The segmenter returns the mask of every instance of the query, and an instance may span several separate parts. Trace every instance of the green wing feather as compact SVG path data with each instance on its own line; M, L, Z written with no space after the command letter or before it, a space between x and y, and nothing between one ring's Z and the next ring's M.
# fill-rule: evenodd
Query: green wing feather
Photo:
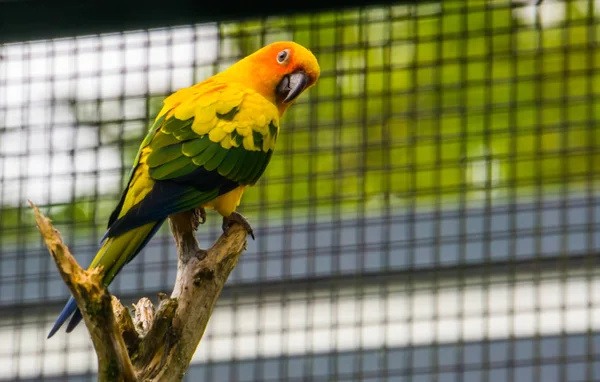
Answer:
M218 84L213 87L193 87L180 90L165 100L165 105L141 145L130 173L128 184L117 207L109 219L109 228L118 219L135 170L139 165L143 152L149 152L145 160L151 178L155 181L173 181L186 187L184 194L178 195L164 207L170 211L199 205L215 198L221 193L231 189L232 182L239 185L254 185L265 170L270 160L279 131L279 115L276 107L260 95L234 84Z
M210 172L215 171L226 179L238 182L241 185L252 185L259 179L269 163L272 153L272 147L278 135L278 117L275 109L267 108L266 118L260 118L259 114L255 115L253 120L248 121L249 116L253 116L240 105L243 99L238 97L240 102L232 106L230 111L221 114L215 110L224 108L217 102L212 105L213 120L205 114L210 112L211 106L203 106L201 121L209 121L215 126L208 129L203 125L199 125L203 130L222 129L226 133L216 134L218 141L212 139L212 134L198 134L194 128L194 117L187 120L178 120L176 114L187 115L195 113L173 113L163 121L157 120L161 124L160 128L151 130L152 138L146 143L151 150L145 162L149 167L150 176L155 180L177 179L190 174L201 167ZM249 148L244 143L244 136L252 135L252 144ZM243 131L250 126L251 131ZM252 97L261 97L254 93ZM224 91L220 96L227 96ZM204 105L208 103L198 102Z
M249 151L242 146L238 147L223 148L220 143L211 141L207 135L202 136L196 135L195 138L180 141L161 138L157 143L170 142L170 146L154 147L154 139L150 144L151 152L148 156L146 162L149 167L150 176L156 180L175 179L186 175L201 167L209 171L216 171L225 178L236 181L242 184L254 184L266 169L272 154L272 150L265 151L261 150ZM156 135L166 135L160 132Z

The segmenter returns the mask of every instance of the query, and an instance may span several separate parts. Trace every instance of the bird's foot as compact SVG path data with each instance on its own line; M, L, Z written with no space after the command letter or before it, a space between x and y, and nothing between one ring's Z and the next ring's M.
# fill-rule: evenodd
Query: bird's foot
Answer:
M229 216L223 217L223 221L222 228L225 235L227 235L230 227L232 223L237 223L241 225L247 232L251 236L254 241L255 237L253 231L253 230L249 222L244 216L237 212L232 212Z
M193 230L194 228L195 232L200 224L204 224L206 221L206 212L204 208L203 207L199 207L193 210L193 220L192 225L193 223Z

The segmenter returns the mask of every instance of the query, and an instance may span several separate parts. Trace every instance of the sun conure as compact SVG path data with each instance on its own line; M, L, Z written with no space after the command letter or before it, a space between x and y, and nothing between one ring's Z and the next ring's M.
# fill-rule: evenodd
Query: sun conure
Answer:
M102 245L89 267L104 266L104 285L109 285L125 264L129 263L151 239L169 215L197 208L212 208L223 216L223 230L227 229L232 222L241 223L253 237L252 230L246 219L236 211L245 188L256 183L269 163L280 131L280 118L302 92L316 83L320 74L320 68L314 55L304 47L293 42L277 42L264 47L221 72L191 87L181 89L165 99L163 107L141 145L130 173L129 181L117 206L108 220L108 229L102 240ZM66 331L71 333L82 317L72 296L65 305L48 337L52 336L71 315Z

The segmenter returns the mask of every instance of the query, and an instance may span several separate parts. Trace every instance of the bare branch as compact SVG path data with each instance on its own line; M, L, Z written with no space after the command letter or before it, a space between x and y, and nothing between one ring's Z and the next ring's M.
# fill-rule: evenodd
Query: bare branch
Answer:
M142 377L155 381L181 381L188 367L192 357L203 335L217 300L230 273L237 263L239 256L245 248L247 231L238 224L233 225L229 230L228 235L222 235L208 252L200 249L193 233L197 223L193 212L188 212L169 217L171 228L179 254L178 272L174 289L171 298L179 301L172 323L172 327L165 337L166 360L160 361L155 357L147 367L147 371Z
M50 252L64 281L69 288L76 301L92 339L98 360L98 381L137 381L135 373L113 312L110 295L102 283L102 268L96 268L89 270L83 270L63 243L60 234L52 225L49 219L43 215L35 205L29 201L30 205L34 211L37 226Z
M140 336L145 336L149 331L153 321L154 317L154 307L151 301L148 298L144 297L139 300L137 304L134 304L134 323L135 329Z
M134 307L134 315L106 290L102 281L102 269L83 270L63 243L59 233L52 226L50 222L34 205L30 203L35 213L37 225L64 281L68 286L75 299L90 333L98 358L99 381L181 381L203 335L217 300L228 277L246 246L247 230L238 224L233 224L226 235L222 235L208 251L199 249L194 233L199 223L199 219L204 220L205 216L202 210L191 211L171 216L170 223L179 255L177 279L170 299L164 294L159 295L160 303L156 312L149 298L142 298Z
M167 332L171 327L172 323L178 304L177 299L171 298L164 298L160 303L150 329L142 339L137 354L133 357L133 362L140 370L144 370L146 365L150 363L153 357L160 357L159 365L163 363L166 357L166 352L160 351L166 341Z
M135 327L129 310L123 306L119 300L114 296L112 296L112 306L118 326L120 332L127 347L129 355L137 351L140 341L138 334Z

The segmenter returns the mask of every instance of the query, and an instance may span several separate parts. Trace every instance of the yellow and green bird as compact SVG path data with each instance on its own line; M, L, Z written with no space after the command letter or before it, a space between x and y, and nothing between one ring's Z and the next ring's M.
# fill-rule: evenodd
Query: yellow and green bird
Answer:
M169 215L197 208L212 208L222 215L224 231L234 221L243 224L253 237L252 229L245 218L236 211L245 188L256 183L265 170L271 158L280 129L280 118L301 93L316 83L321 72L315 56L308 50L295 42L277 42L264 47L221 72L193 86L179 90L165 99L163 107L141 145L130 173L129 181L117 206L108 220L108 229L102 240L102 245L89 267L104 266L104 284L109 285L125 264L129 263L151 239ZM73 315L66 330L71 333L82 317L72 296L61 312L48 336L53 336L66 320Z

